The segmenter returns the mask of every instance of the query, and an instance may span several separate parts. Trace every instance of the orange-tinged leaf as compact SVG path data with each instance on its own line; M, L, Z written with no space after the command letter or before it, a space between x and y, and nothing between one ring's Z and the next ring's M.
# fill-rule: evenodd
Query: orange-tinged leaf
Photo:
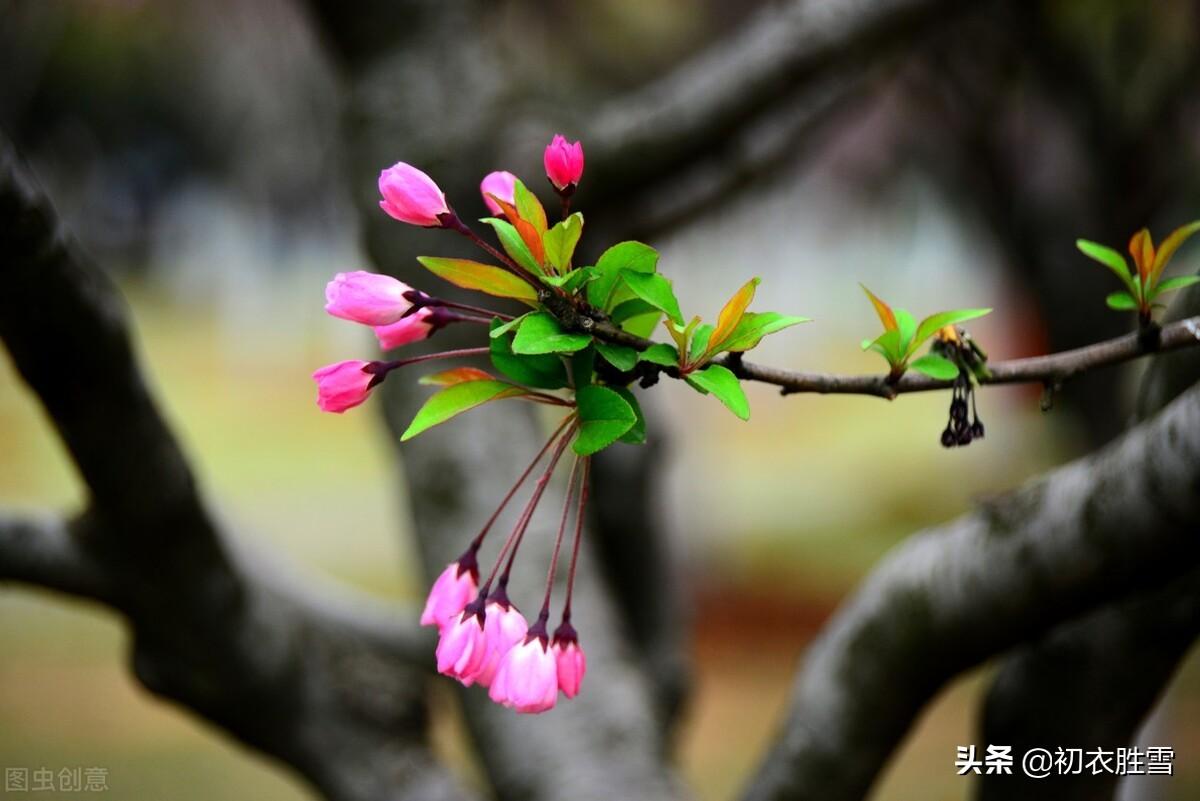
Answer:
M868 297L874 307L877 314L886 331L898 330L898 325L895 316L890 306L879 298L861 283L860 286Z
M1144 282L1149 275L1155 260L1155 253L1152 238L1148 229L1144 228L1137 232L1131 237L1128 247L1139 274Z
M1200 219L1176 229L1162 241L1154 259L1150 275L1152 284L1157 281L1169 260L1183 243L1200 229Z
M710 337L706 352L711 353L719 352L720 347L730 336L736 328L753 299L756 288L761 279L756 277L750 280L737 291L725 305L719 314L717 322Z
M448 386L471 381L484 380L496 380L493 376L483 370L472 367L457 367L420 378L418 383L425 385Z
M418 261L433 273L459 287L483 292L498 297L512 298L536 305L537 301L537 291L522 279L499 267L463 259L455 259L435 257L418 257Z
M489 194L490 197L500 206L508 220L514 227L538 264L545 266L545 251L541 236L535 225L522 218L515 206L494 195Z

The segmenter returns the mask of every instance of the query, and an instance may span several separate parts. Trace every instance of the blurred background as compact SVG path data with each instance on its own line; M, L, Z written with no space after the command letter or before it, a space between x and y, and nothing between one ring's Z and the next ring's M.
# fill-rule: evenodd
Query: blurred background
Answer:
M512 167L549 202L533 156L559 130L589 147L594 108L617 114L641 88L689 68L772 6L723 0L613 0L549 5L528 0L445 8L436 2L339 4L290 0L60 0L56 3L0 1L0 124L36 169L72 232L126 293L149 374L218 511L240 531L314 571L390 597L418 600L424 592L412 551L407 501L395 491L402 470L378 410L368 405L338 418L317 412L310 373L317 365L374 352L372 339L322 313L324 283L334 271L378 268L381 237L398 260L446 249L449 233L397 232L374 208L374 173L397 160L412 161L438 178L466 219L483 211L473 183L488 170ZM750 274L763 276L756 307L816 318L767 341L754 360L815 370L877 372L882 364L857 346L879 326L856 281L918 315L967 305L996 308L970 330L996 360L1066 348L1124 331L1127 321L1102 305L1112 277L1072 251L1077 235L1117 245L1143 224L1161 236L1200 209L1200 5L1193 2L1040 2L980 5L968 13L933 2L918 24L888 27L846 52L786 77L769 112L757 108L735 135L719 130L691 156L633 152L598 161L596 189L586 172L577 206L590 220L582 251L595 255L617 235L638 235L659 249L686 312L710 316ZM950 399L934 394L898 399L789 396L748 385L753 420L743 425L710 399L666 383L641 395L664 434L663 519L678 553L692 611L693 686L677 740L678 762L702 799L727 798L742 783L778 721L799 654L837 604L888 549L908 535L1108 440L1130 421L1139 367L1131 365L1070 386L1043 415L1037 387L990 389L979 396L988 439L948 452L937 444ZM87 605L16 586L0 588L0 767L105 766L112 794L122 797L311 799L295 777L140 689L125 669L125 635L115 616ZM84 491L35 400L0 358L0 506L28 509L81 507ZM984 667L939 695L877 787L873 799L966 799L970 784L954 775L955 746L973 743ZM1200 664L1193 653L1142 737L1177 749L1176 777L1125 787L1127 799L1200 798L1200 683ZM469 775L472 767L447 704L436 719L438 746ZM642 158L674 165L644 177L626 164ZM1185 248L1171 272L1195 272L1200 256Z

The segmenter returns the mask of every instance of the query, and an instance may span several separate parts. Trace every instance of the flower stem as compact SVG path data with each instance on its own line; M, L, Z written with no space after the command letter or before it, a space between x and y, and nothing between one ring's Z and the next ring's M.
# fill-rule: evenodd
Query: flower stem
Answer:
M455 215L452 220L447 221L444 226L459 233L467 238L502 264L511 272L524 280L536 289L543 289L543 284L534 274L497 249L477 234L459 218Z
M436 303L430 305L443 306L469 312L480 315L489 321L492 318L499 318L506 321L510 321L515 318L511 315L479 307L439 298Z
M541 609L541 615L548 618L553 582L556 572L561 547L563 540L574 495L576 478L580 464L580 457L576 457L572 466L568 479L567 492L549 566L547 577L543 603Z
M499 556L487 583L491 583L502 563L504 563L504 569L499 579L500 586L506 586L511 572L517 551L543 493L565 448L575 431L575 426L571 425L560 438L544 473L540 476L530 499L523 511ZM507 562L505 563L505 552L507 552Z
M571 419L570 414L564 418L503 498L501 502L486 522L483 528L471 543L476 548L482 545L484 539L500 515L539 462L554 443Z
M568 575L567 591L562 618L564 623L569 622L571 614L571 607L577 563L579 553L586 506L589 497L590 481L590 456L583 458L584 471L581 481L578 506L576 518L576 529Z
M413 364L439 359L454 358L490 354L490 347L469 348L457 349L422 355L382 363L381 372L388 372L395 369Z

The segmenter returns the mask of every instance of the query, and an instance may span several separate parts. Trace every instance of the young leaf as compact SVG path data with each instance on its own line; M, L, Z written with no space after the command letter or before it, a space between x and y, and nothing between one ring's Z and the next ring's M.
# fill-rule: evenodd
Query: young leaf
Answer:
M1155 255L1152 238L1148 229L1142 228L1131 237L1128 248L1138 272L1145 282L1150 276L1154 261Z
M656 343L644 351L640 355L640 360L663 366L677 366L679 361L678 351L670 345L663 343Z
M917 324L913 315L904 309L896 308L894 313L897 324L897 329L899 333L899 352L908 354L913 352L917 349L913 344L914 336L917 330Z
M1162 241L1155 255L1154 263L1151 270L1150 279L1152 283L1157 281L1165 267L1178 248L1200 229L1200 221L1196 221L1180 227L1175 230Z
M1106 298L1106 303L1109 308L1120 311L1134 310L1138 310L1138 302L1127 292L1122 290L1109 294Z
M638 360L638 354L634 349L627 346L612 344L597 340L595 344L597 352L607 361L619 370L626 372L634 369Z
M595 265L596 279L588 285L587 295L589 303L605 311L609 310L609 304L623 272L652 273L656 270L658 255L654 249L642 243L634 241L627 241L616 244L605 251Z
M636 425L638 415L628 401L612 389L595 385L589 385L577 388L576 399L579 422L579 431L573 444L574 451L581 456L593 454L610 445Z
M754 297L755 291L762 279L755 277L742 286L723 307L718 316L717 322L707 342L705 353L710 356L720 351L731 336L738 325Z
M543 280L547 283L563 289L569 293L573 294L583 285L594 278L593 268L583 267L571 271L564 275L546 275Z
M531 224L540 236L547 231L547 218L543 206L537 198L518 178L514 183L514 204L521 219Z
M583 230L583 216L577 211L558 223L543 235L543 242L547 260L557 271L562 272L568 268Z
M591 342L591 336L584 334L569 333L563 330L555 317L545 312L539 312L528 315L517 330L512 346L513 353L520 354L572 353L587 347Z
M529 394L524 390L504 382L492 380L477 380L450 385L431 396L418 411L410 425L401 436L401 441L407 441L431 427L442 423L466 411L493 400Z
M688 353L688 362L693 365L698 364L705 360L708 347L714 328L711 324L701 324L696 326Z
M860 282L860 286L868 297L886 331L896 330L897 326L897 322L891 307L879 298Z
M757 346L763 337L799 323L808 322L808 318L793 316L787 316L774 312L764 312L760 313L746 312L739 324L721 349L725 351L747 351Z
M909 366L912 369L939 380L952 380L958 377L959 368L953 361L935 353L930 353L913 360Z
M516 206L490 193L489 195L503 211L509 222L515 228L521 239L525 243L537 264L542 265L545 261L544 247L542 241L542 231L538 230L535 224L523 218Z
M499 218L483 218L482 221L492 226L495 231L503 249L516 263L536 274L542 274L543 270L535 260L527 245L512 224Z
M558 389L568 385L566 369L561 358L554 355L519 355L512 352L510 338L506 334L490 339L490 356L492 363L501 373L520 384L543 389ZM498 321L493 321L493 334L498 326Z
M627 387L610 387L628 403L635 412L636 418L634 425L626 432L619 437L619 441L631 444L641 444L645 442L646 422L639 403L634 395Z
M493 376L486 372L477 368L469 367L458 367L420 378L417 383L424 385L447 386L470 381L494 380Z
M874 350L882 355L892 367L897 367L904 363L904 355L900 350L900 333L898 328L886 331L873 341L864 340L862 344L862 350Z
M1200 282L1200 276L1192 275L1190 276L1180 276L1168 279L1159 283L1154 293L1154 296L1186 287Z
M670 281L658 273L646 273L631 271L626 271L620 274L624 282L638 297L667 314L669 318L678 324L682 324L683 320L681 312Z
M526 313L506 322L502 322L498 317L492 320L490 331L490 337L496 338L508 333L519 326L531 312Z
M686 381L692 386L711 393L739 418L748 421L750 413L748 402L740 383L734 374L723 366L713 364L703 370L686 375Z
M498 267L468 260L432 257L418 257L418 261L436 275L459 287L480 291L498 297L518 299L536 306L537 294L534 288L518 277Z
M1085 255L1109 268L1126 286L1135 297L1139 294L1134 289L1132 278L1127 262L1121 254L1110 248L1088 240L1078 239L1076 243L1077 248Z
M926 340L944 326L951 325L984 316L990 312L991 308L981 308L977 309L966 309L945 311L931 315L922 320L917 329L916 333L907 349L907 354L911 354Z

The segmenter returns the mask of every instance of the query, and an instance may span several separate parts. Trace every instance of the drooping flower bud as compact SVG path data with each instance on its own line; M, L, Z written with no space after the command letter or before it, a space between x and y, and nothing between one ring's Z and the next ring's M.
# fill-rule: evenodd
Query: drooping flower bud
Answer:
M528 628L527 621L517 608L508 600L507 595L499 589L489 600L486 607L485 633L486 637L485 656L475 678L478 684L485 687L490 685L503 658L510 650L526 636Z
M389 350L428 338L436 328L430 319L434 314L434 310L429 307L425 307L393 323L382 326L375 326L373 330L382 349Z
M411 287L390 276L362 271L355 271L347 273L338 273L326 286L326 312L332 316L371 326L384 326L398 321L414 304L404 295L411 291Z
M460 613L477 593L478 570L473 551L449 564L434 583L430 592L420 620L420 625L436 625L440 628Z
M544 165L548 179L560 194L568 194L574 191L580 180L584 167L584 157L582 145L579 141L570 144L561 134L556 134L544 152Z
M539 713L552 708L556 704L558 689L557 668L554 654L550 651L543 626L541 634L528 634L522 642L510 649L500 662L489 691L489 698L521 713Z
M472 684L485 655L485 645L484 622L481 609L473 602L441 628L441 634L436 651L437 667L440 673L454 677L467 687Z
M505 171L494 171L485 176L480 185L480 190L485 203L491 212L496 215L502 215L503 211L493 198L494 196L510 204L514 204L514 187L516 178L512 173Z
M426 173L404 162L400 162L381 172L378 183L380 193L383 197L379 205L386 213L399 221L425 227L441 227L443 223L439 216L450 213L444 194L433 180Z
M373 363L360 360L347 360L319 368L312 375L318 386L318 397L317 402L320 409L327 412L341 413L364 402L377 376L367 370Z
M554 633L551 649L555 656L558 687L568 699L573 698L579 693L586 670L586 658L574 628L565 620Z

